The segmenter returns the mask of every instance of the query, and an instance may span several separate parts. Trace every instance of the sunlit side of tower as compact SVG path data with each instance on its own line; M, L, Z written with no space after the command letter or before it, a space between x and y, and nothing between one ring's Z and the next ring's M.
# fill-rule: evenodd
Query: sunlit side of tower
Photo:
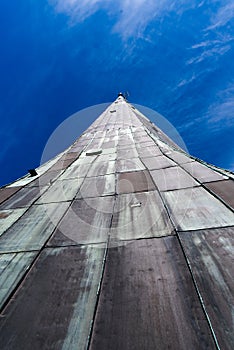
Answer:
M90 349L94 350L167 349L234 349L233 291L234 174L207 164L187 154L166 135L120 95L83 134L65 151L19 180L0 189L0 349Z

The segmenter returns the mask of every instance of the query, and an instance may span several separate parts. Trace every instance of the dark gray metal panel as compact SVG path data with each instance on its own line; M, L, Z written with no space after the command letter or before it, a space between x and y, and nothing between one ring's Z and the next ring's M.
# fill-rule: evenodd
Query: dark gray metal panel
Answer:
M15 193L21 189L21 186L16 186L14 187L9 187L1 188L0 191L0 203L4 202L4 201L10 197Z
M6 253L9 252L15 252L36 250L40 250L45 243L53 232L54 229L65 212L68 208L69 204L67 203L56 203L54 204L34 205L30 207L28 211L13 225L6 231L1 235L0 240L0 252ZM15 209L14 212L21 210L25 209Z
M60 160L53 165L50 169L50 171L53 171L62 170L66 168L75 161L73 160L75 159L67 159L65 160Z
M182 164L194 161L193 159L189 157L190 156L183 153L175 151L173 151L169 152L167 151L165 152L167 156L179 164Z
M183 188L194 187L199 185L199 183L193 179L193 177L186 173L184 170L177 166L176 166L168 168L149 171L153 179L160 191L162 191L173 190Z
M149 192L144 192L124 194L117 197L112 224L111 233L113 244L121 240L128 240L151 237L158 237L173 234L173 228L170 220L163 203L157 191L153 191Z
M102 162L97 161L99 162L94 161L90 166L89 170L87 174L87 177L92 177L105 175L110 174L112 174L116 172L116 161Z
M233 266L234 244L234 227L230 228L222 228L216 229L183 233L179 235L186 255L188 259L201 296L208 314L214 331L221 349L234 349L234 327L233 318L234 296L234 273Z
M117 193L121 193L140 192L152 190L157 188L156 187L153 182L148 171L144 170L145 171L129 172L121 173L117 175Z
M83 180L84 179L74 178L75 179L71 179L59 180L55 181L43 195L37 200L35 204L50 203L70 201L74 198L78 191L80 187Z
M108 195L112 195L115 194L115 174L109 174L109 175L94 177L89 178L85 178L76 197L76 198L97 197Z
M7 300L7 299L14 290L21 279L31 264L37 253L35 252L27 252L25 253L16 253L0 254L0 309Z
M13 209L17 208L26 207L30 205L33 202L46 190L46 186L42 186L44 187L27 187L23 188L16 193L11 197L3 203L0 206L0 210L3 209Z
M0 210L0 236L12 225L22 216L27 209L28 208L21 208L17 209L14 209Z
M202 187L194 187L196 188L191 188L165 192L161 193L166 200L172 218L176 225L177 229L184 231L189 230L195 230L199 229L229 226L234 225L234 213Z
M95 319L90 349L97 350L122 349L126 350L139 349L155 350L176 349L184 350L193 349L216 349L206 320L197 296L193 283L182 252L176 237L167 237L155 239L141 240L129 242L124 245L113 248L108 251L107 259L99 302Z
M115 199L113 195L105 197L88 198L74 201L61 221L47 245L51 246L74 245L80 244L95 243L105 242L107 240L107 236L110 229L110 225L113 212L113 208Z
M176 163L169 159L165 156L156 156L158 157L153 157L141 158L142 161L148 169L148 170L161 169L177 165Z
M53 182L61 175L63 171L62 170L52 171L49 170L39 177L27 185L26 187L39 186L44 186L49 185Z
M143 158L150 157L154 157L162 155L162 153L159 148L155 145L156 146L146 146L138 147L138 152L139 156Z
M144 165L139 158L133 158L131 159L121 159L117 160L117 172L124 172L137 171L146 169Z
M80 154L80 152L68 152L64 154L60 159L61 161L73 159L74 160L78 158Z
M227 179L227 176L221 174L217 172L198 162L195 161L193 162L180 165L187 171L195 178L199 180L199 181L203 183L205 182L216 181L220 180Z
M102 269L102 263L105 249L101 246L86 246L84 247L75 247L52 249L45 249L28 275L18 292L4 311L4 317L0 317L0 346L1 350L9 350L22 349L26 350L57 349L67 349L71 350L86 349L87 342L93 317L97 296L97 292L101 277Z
M229 205L234 209L234 181L232 180L225 180L223 181L222 181L206 183L205 186L207 188L219 197L225 202Z

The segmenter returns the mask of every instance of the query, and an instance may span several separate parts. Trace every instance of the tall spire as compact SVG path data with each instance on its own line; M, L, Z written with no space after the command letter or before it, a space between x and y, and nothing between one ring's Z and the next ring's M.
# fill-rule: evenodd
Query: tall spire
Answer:
M1 309L0 328L0 349L90 349L95 350L124 349L233 349L234 345L232 316L233 296L232 262L234 222L234 174L206 163L187 154L156 126L125 99L123 94L119 93L117 98L70 147L53 159L36 169L33 178L30 174L0 189L0 305Z

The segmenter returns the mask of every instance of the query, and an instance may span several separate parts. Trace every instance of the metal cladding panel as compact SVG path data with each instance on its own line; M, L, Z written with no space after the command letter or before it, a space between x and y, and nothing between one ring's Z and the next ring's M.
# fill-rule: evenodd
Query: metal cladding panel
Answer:
M175 151L174 151L167 151L165 152L167 156L179 164L182 164L194 161L189 155L179 152Z
M52 203L54 204L34 205L13 225L0 237L0 252L6 253L9 252L15 252L36 250L40 250L45 243L52 234L54 229L68 208L68 203ZM18 210L23 210L21 209L15 209Z
M199 229L229 226L234 225L234 213L202 187L195 187L197 188L186 189L164 192L162 194L165 199L174 222L178 230L186 231L187 230L195 230Z
M108 251L101 292L94 324L90 350L97 350L122 349L126 350L139 349L155 350L156 349L186 349L216 349L213 340L188 270L183 254L176 237L167 237L148 240L138 240L127 243L123 246L119 246Z
M232 180L224 180L221 182L222 181L206 183L205 186L207 188L215 194L234 209L234 181Z
M63 170L55 170L51 171L48 171L44 173L44 174L37 178L29 184L28 183L27 187L36 186L44 186L49 185L53 182L62 174Z
M150 173L159 190L162 191L172 190L198 186L199 184L198 182L194 180L195 179L184 171L184 170L177 166L176 166L168 168L155 170L150 171Z
M1 188L0 191L0 203L4 202L5 200L9 198L15 193L22 188L19 186L20 187L15 186L16 187L9 187Z
M155 145L153 146L142 146L141 144L141 147L138 147L138 152L139 156L143 158L152 157L161 156L162 154L162 153L159 148Z
M87 174L91 166L91 164L90 163L86 163L84 159L79 159L73 163L68 169L66 169L60 177L59 180L63 180L75 178L77 179L81 179L85 177Z
M0 209L14 209L24 207L26 207L33 203L46 189L45 185L44 187L40 188L41 187L26 187L21 189L13 196L0 205Z
M24 275L35 257L37 253L35 252L24 252L22 253L16 253L0 254L0 308L2 307L16 287L19 282Z
M66 152L60 159L60 161L68 160L73 159L73 161L79 157L80 153L81 152Z
M234 296L233 292L234 288L234 274L233 265L234 243L234 227L230 228L221 228L210 230L198 231L179 234L184 250L200 293L207 313L221 349L234 349L234 325L233 318Z
M117 179L117 192L118 194L123 193L140 192L152 190L156 189L156 187L153 182L148 171L144 169L144 171L131 172L127 172L118 174Z
M138 153L135 147L128 147L130 148L122 149L118 149L117 152L117 158L120 159L129 159L136 158L138 157Z
M27 209L28 208L19 208L21 209L16 209L0 210L0 236L10 227L22 216Z
M53 235L49 241L47 246L57 246L72 245L94 243L106 242L110 227L113 212L113 208L115 199L114 196L108 196L106 197L87 198L84 200L75 200L69 208L65 215L56 229Z
M94 161L90 167L88 173L87 172L87 177L93 177L105 175L110 174L112 174L116 172L116 161L102 162L97 161L99 162Z
M197 179L201 182L203 183L205 182L216 181L221 180L229 178L228 177L221 174L200 163L193 161L195 162L188 163L181 165L184 169L190 173L193 177Z
M173 234L173 228L171 222L161 199L157 191L153 191L149 192L145 192L124 194L117 197L112 223L111 236L113 243L120 240L129 240L142 238L157 237Z
M83 180L84 179L74 178L76 179L58 180L52 184L46 192L39 198L35 204L62 202L70 201L74 198L78 191L80 187Z
M161 169L169 167L176 166L177 164L165 156L156 156L158 157L153 157L141 158L142 161L148 169L149 170Z
M117 160L117 172L126 172L137 171L144 170L146 169L144 165L139 158L134 158L130 159L121 159Z
M69 159L65 160L61 160L57 161L58 162L54 164L50 169L50 171L62 170L66 168L71 165L74 161L74 159Z
M94 177L89 178L85 178L76 197L77 198L97 197L116 194L115 193L115 174L109 174L109 175Z
M85 349L86 347L92 322L102 270L102 265L105 249L100 246L86 246L84 247L67 247L51 249L45 249L40 256L15 296L4 311L4 316L0 320L0 346L1 350L25 349Z

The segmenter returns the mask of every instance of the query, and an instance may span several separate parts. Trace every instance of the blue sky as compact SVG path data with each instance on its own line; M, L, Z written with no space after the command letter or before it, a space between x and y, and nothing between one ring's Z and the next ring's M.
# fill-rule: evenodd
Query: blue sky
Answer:
M155 109L172 123L179 132L191 154L219 166L234 170L234 52L233 47L234 33L234 3L230 0L211 1L121 0L113 2L108 0L35 0L16 1L2 0L0 6L0 24L1 42L0 71L1 75L0 86L1 141L0 161L1 171L0 184L5 184L25 174L29 168L38 166L46 143L51 134L62 121L77 111L96 104L113 101L119 91L129 91L129 101ZM80 120L77 130L77 136L87 127L95 116L90 116Z

